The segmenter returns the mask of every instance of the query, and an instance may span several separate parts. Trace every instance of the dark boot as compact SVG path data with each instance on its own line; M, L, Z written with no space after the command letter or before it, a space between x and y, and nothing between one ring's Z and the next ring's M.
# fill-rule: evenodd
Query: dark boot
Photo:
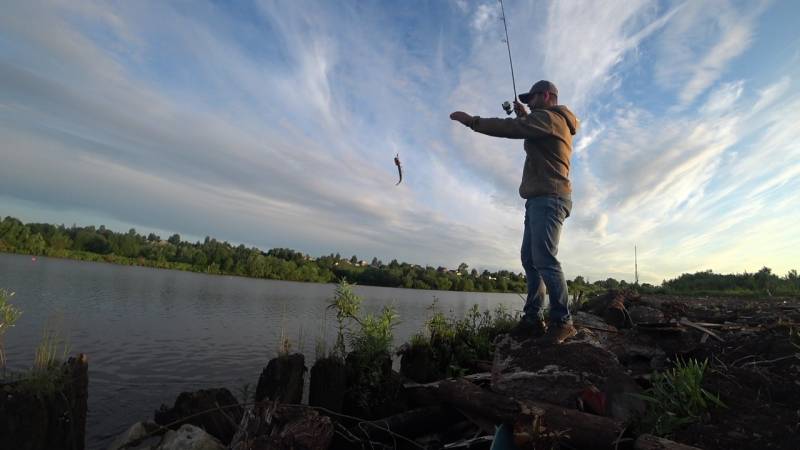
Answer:
M533 321L523 318L510 332L511 337L519 341L531 338L539 338L545 335L547 331L547 325L545 321L541 320L535 320Z

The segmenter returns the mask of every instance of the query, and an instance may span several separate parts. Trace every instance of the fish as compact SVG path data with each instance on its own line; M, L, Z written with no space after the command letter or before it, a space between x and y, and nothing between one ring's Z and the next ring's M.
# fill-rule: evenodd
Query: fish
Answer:
M401 163L399 159L399 153L394 157L394 162L397 167L399 176L399 179L396 185L399 185L402 181L403 176Z

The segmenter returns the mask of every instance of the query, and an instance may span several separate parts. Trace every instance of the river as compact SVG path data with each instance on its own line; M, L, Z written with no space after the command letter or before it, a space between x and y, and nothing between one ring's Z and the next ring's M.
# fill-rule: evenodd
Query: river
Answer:
M8 369L23 370L32 366L35 350L46 328L63 336L68 354L86 353L89 360L89 408L87 422L87 449L102 449L134 422L149 419L162 403L171 406L180 391L226 386L238 397L242 387L249 383L252 392L264 367L277 353L282 332L290 338L294 349L304 352L309 369L315 358L315 343L322 338L332 345L336 327L335 316L325 308L335 289L335 284L304 283L199 274L195 273L0 253L0 287L16 293L10 300L24 312L16 325L5 334ZM364 310L377 312L385 305L394 304L401 320L395 331L395 341L399 346L422 328L435 297L441 311L461 316L475 303L483 310L502 304L513 310L520 310L523 302L518 295L418 290L357 286L355 292L364 299Z

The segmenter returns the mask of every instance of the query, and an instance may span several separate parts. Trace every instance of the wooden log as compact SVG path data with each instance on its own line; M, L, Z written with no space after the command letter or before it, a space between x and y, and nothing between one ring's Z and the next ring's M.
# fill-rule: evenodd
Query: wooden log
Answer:
M524 403L530 411L543 411L542 415L537 417L542 419L544 431L563 435L564 442L573 447L591 449L614 448L617 439L622 436L625 428L621 421L607 417L584 413L580 411L546 403L528 401Z
M502 395L482 389L463 379L440 382L438 389L439 396L443 401L476 418L487 419L496 424L508 423L514 425L515 434L526 435L533 440L543 437L550 439L555 436L574 448L613 448L616 441L622 435L625 428L621 421L601 416L593 415L551 404L527 400L520 402Z
M433 406L414 409L381 419L368 422L367 426L361 426L360 429L366 429L370 440L392 441L393 436L382 429L410 438L413 438L437 431L446 429L463 420L462 416L452 409L441 406Z
M283 355L271 360L261 374L257 384L255 401L261 401L266 399L275 400L285 403L290 403L299 404L302 399L304 376L306 369L303 355L298 353L289 355Z
M634 441L634 450L700 450L699 448L679 443L649 434L642 434Z
M441 400L469 414L493 420L496 423L513 423L523 411L521 405L516 401L510 398L481 388L463 379L445 380L438 384L438 395Z

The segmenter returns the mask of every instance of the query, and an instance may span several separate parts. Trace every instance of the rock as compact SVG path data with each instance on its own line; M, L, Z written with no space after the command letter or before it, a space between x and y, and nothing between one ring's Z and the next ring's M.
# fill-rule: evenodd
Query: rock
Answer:
M522 400L531 400L550 403L567 407L575 407L578 396L589 385L603 386L608 376L614 373L622 372L622 368L616 356L601 346L597 338L590 330L581 329L576 337L567 341L560 345L554 345L544 340L529 340L518 343L509 337L499 340L496 346L491 387L495 392Z
M184 424L191 424L202 428L225 444L229 443L235 432L237 425L241 419L243 412L236 399L228 389L220 388L181 393L176 400L172 409L163 404L155 414L155 422L162 426L168 426L174 430Z
M225 446L215 438L201 429L190 424L184 424L176 431L171 430L166 433L162 441L154 450L225 450Z
M659 323L666 323L667 321L664 314L661 310L650 306L640 305L634 305L627 309L630 317L634 324L646 323L650 324Z
M637 395L643 394L642 388L629 376L623 373L616 373L609 376L602 390L605 394L606 402L606 415L619 420L628 425L635 420L642 417L646 409L646 405L643 399Z
M304 355L297 353L289 355L282 355L269 361L267 365L260 375L256 391L256 401L261 401L265 399L276 400L285 403L290 403L299 404L302 400L304 380L304 375L307 369L304 363Z
M162 436L158 434L149 435L155 431L160 427L152 422L137 422L127 430L116 438L107 450L120 450L123 446L128 445L124 450L150 450L155 448L161 440ZM140 439L143 441L135 445L129 444Z

